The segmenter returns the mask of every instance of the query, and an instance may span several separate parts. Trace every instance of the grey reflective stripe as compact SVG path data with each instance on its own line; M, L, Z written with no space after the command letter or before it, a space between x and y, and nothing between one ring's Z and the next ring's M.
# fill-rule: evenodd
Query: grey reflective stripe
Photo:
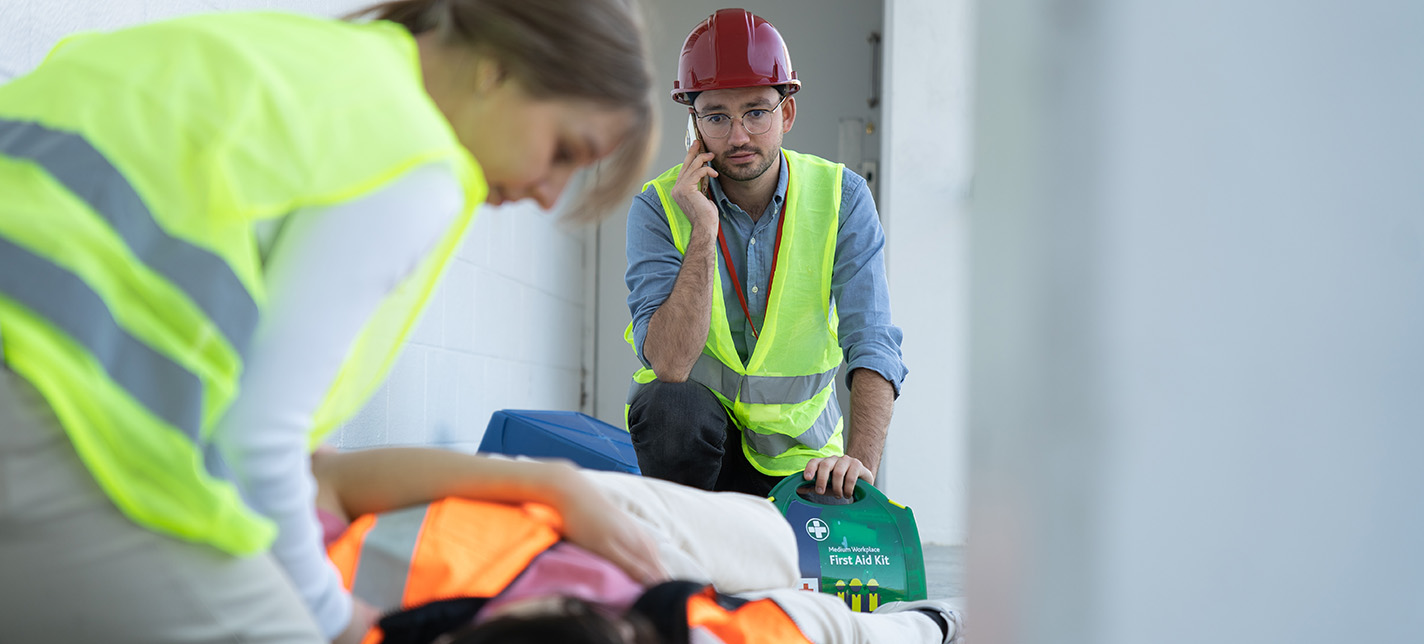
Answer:
M763 434L744 428L743 433L745 439L755 452L766 456L776 457L799 444L817 451L824 448L834 434L841 415L840 408L833 390L822 412L808 429L796 438L780 434Z
M838 365L823 373L803 376L764 376L748 375L741 391L741 402L752 404L797 404L807 401L833 383L839 369Z
M729 400L734 400L740 384L742 376L735 371L729 368L716 358L704 353L699 356L689 375L689 379L713 390ZM634 379L629 389L626 404L631 405L637 395L648 383L639 383Z
M87 350L102 366L109 378L151 412L198 443L203 389L198 377L131 336L120 327L99 295L74 274L0 236L0 292L30 309L63 331Z
M177 286L214 322L240 356L244 354L258 320L258 309L250 293L223 259L209 251L168 235L155 221L152 214L129 182L105 157L80 135L48 128L37 123L0 118L0 154L33 161L106 220L137 258Z
M717 357L704 353L699 356L689 375L689 379L697 382L720 394L728 400L735 400L742 380L742 375L724 364Z
M421 505L379 515L363 541L355 572L352 589L354 595L382 610L401 606L405 588L418 539L428 506Z
M823 373L801 376L767 376L751 375L743 376L714 357L705 353L699 356L690 373L689 379L699 383L720 394L728 400L737 400L749 404L799 404L809 400L833 383L839 369L838 365ZM630 404L642 386L634 380L626 402Z

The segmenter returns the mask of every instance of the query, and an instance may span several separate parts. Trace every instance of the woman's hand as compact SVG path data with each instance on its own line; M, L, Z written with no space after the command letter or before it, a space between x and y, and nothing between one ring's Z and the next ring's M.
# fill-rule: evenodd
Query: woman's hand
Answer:
M358 644L363 640L366 633L380 619L380 613L373 607L361 600L352 596L353 608L351 620L347 627L332 640L332 644Z
M572 466L561 466L556 479L563 500L557 508L563 518L565 540L603 557L621 568L635 580L645 585L651 585L668 580L660 559L657 545L645 530L627 513L612 503L589 481Z

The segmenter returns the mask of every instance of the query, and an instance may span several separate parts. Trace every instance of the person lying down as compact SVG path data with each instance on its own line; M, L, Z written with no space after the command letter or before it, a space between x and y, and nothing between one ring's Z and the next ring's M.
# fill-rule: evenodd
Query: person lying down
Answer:
M330 556L361 611L383 614L364 642L466 644L482 642L681 643L686 642L963 643L962 609L942 600L890 603L869 614L853 612L835 596L793 589L799 578L794 533L767 499L733 492L708 492L636 475L578 469L566 462L517 460L424 448L382 448L345 453L320 450L311 461L318 488L317 505Z

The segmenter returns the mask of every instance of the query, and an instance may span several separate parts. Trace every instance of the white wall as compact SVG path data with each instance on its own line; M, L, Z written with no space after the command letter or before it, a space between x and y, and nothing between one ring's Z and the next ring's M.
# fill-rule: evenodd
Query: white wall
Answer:
M963 544L966 536L967 470L966 344L969 216L966 207L971 183L970 141L971 3L967 0L886 0L886 76L888 83L880 206L887 233L887 267L896 323L904 330L903 350L910 370L897 405L883 465L889 474L887 493L914 509L923 542Z
M517 205L483 209L385 385L356 417L330 439L341 448L394 444L437 444L472 449L477 446L492 411L507 408L578 410L581 403L585 285L582 271L585 230L560 230L554 218L531 206ZM218 0L202 3L168 0L109 2L98 0L5 0L0 3L0 80L20 74L36 65L62 35L85 29L108 29L198 11L241 9L283 9L336 17L371 3L361 0Z
M477 447L493 411L504 409L580 410L583 369L582 337L584 324L583 231L566 231L555 225L554 217L526 204L483 209L385 384L362 410L331 441L342 448L395 444L437 444L472 450Z
M1114 644L1212 642L1416 642L1424 631L1424 509L1421 505L1424 445L1424 162L1424 5L1408 2L1301 3L1284 0L1129 3L1111 1L1005 0L980 4L972 295L971 405L973 493L969 579L976 641Z

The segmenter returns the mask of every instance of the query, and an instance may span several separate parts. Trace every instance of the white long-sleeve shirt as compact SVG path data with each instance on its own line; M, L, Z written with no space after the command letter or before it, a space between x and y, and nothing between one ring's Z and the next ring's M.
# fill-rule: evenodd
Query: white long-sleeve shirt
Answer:
M281 221L280 229L267 228L262 252L268 299L245 362L240 392L215 431L214 440L247 504L277 523L279 532L272 550L328 638L339 634L351 620L352 603L322 547L321 533L313 508L316 484L310 470L308 445L313 415L323 401L363 326L390 292L412 274L464 207L464 193L452 166L443 162L420 166L373 193L342 204L299 210Z

